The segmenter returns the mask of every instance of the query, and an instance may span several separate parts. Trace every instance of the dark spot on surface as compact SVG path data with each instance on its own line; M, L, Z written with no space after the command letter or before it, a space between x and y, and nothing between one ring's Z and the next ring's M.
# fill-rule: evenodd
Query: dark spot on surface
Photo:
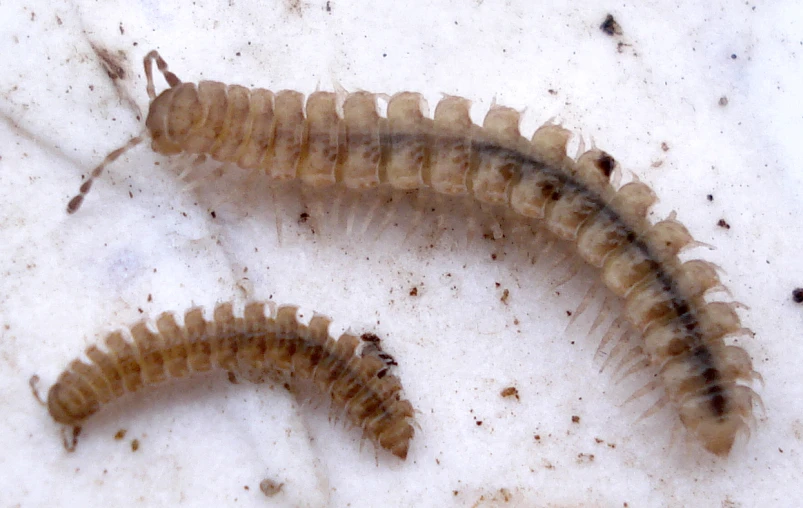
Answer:
M619 35L623 34L621 27L615 19L612 14L607 14L603 22L599 27L605 34L610 36Z
M139 450L140 444L138 439L133 439L131 442L131 448L132 452L135 452Z
M717 223L718 226L725 229L730 229L731 227L724 219L720 219Z
M477 426L482 426L483 422L481 421L477 421L475 422Z
M127 431L125 430L127 429L120 429L115 433L114 438L116 440L122 440L125 436Z
M512 386L503 389L500 393L500 395L504 398L510 397L514 397L518 400L520 400L518 391L516 387Z
M662 142L661 145L661 149L665 152L667 152L669 150L669 146L666 142Z
M304 212L300 214L298 222L300 224L306 223L310 216L308 213Z
M409 295L413 297L418 296L418 289L417 287L414 287L409 291Z
M557 95L557 90L553 89L549 89L548 92L549 94L553 95Z
M731 54L730 58L733 60L737 59L737 55L735 54Z
M233 384L239 384L235 373L231 371L228 371L227 374L228 381Z
M792 294L792 298L795 303L803 303L803 288L797 288L793 290Z
M698 347L694 350L693 355L701 364L706 365L710 365L712 358L711 352L707 346L703 345Z
M332 9L330 0L329 2L328 0L325 5L325 11L331 13Z
M628 231L626 235L626 240L630 243L634 242L636 239L636 234L632 231Z
M610 155L604 152L603 152L597 160L596 163L597 168L607 177L610 177L614 169L616 162L614 158Z
M719 377L719 371L714 368L708 368L702 373L702 377L709 383L716 381Z
M714 196L712 194L708 194L707 196L707 200L710 202L712 202L714 200Z
M507 305L509 299L510 293L508 289L504 289L501 297L500 300L503 304Z
M372 333L365 333L361 335L361 340L377 344L381 342L381 339L376 335Z
M122 36L125 33L124 28L121 22L119 25L119 30Z
M551 194L550 198L555 201L559 200L561 197L562 196L560 191L556 191Z
M270 497L274 496L282 490L284 483L278 483L270 479L265 479L261 481L259 486L260 490L265 496Z
M728 105L729 101L726 95L719 98L718 105L723 107Z
M212 218L215 219L216 217L216 213L213 209L210 213Z
M718 385L710 388L706 391L710 397L709 404L713 412L717 416L721 416L725 414L726 404L726 400L722 392L722 388Z
M124 66L126 62L126 54L122 51L118 51L115 53L91 43L90 44L91 47L100 61L109 78L114 82L116 81L125 79L126 73ZM121 30L122 32L122 25L120 25Z
M573 424L574 423L576 424L580 423L580 417L575 415L573 415L571 419Z

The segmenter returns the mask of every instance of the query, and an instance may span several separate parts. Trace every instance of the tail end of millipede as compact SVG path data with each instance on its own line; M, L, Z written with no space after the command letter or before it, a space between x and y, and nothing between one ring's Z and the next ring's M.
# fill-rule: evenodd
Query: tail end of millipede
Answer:
M129 142L109 153L101 163L93 169L88 179L82 183L79 189L79 193L72 198L69 202L66 209L68 214L73 214L79 209L83 202L85 197L90 190L95 179L99 177L107 166L113 162L124 153L142 142L144 138L141 134L129 140Z

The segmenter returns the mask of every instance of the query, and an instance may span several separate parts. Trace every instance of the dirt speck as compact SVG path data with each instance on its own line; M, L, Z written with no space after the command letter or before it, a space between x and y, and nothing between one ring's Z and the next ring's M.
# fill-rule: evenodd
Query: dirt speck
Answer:
M519 393L516 387L512 386L511 386L504 388L500 393L501 397L505 398L514 397L517 399L515 400L520 400Z
M260 482L259 487L263 494L268 497L272 497L279 493L282 490L284 483L279 483L273 480L266 478Z
M623 33L621 26L617 22L612 14L607 14L604 20L600 26L600 30L607 35L611 36L618 35L622 35Z

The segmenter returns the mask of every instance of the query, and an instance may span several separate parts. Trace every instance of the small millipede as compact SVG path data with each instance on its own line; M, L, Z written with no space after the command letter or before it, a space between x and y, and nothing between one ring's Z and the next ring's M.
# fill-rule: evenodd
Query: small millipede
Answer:
M155 50L144 58L150 107L145 126L153 151L163 155L196 154L262 173L278 181L298 180L310 187L336 186L365 191L381 187L404 191L430 191L443 196L466 197L545 227L559 239L572 243L583 260L601 271L601 283L624 302L624 318L642 338L635 353L660 374L634 396L661 388L666 392L645 415L672 404L682 424L710 453L728 455L738 435L747 434L759 396L749 385L758 376L745 349L725 343L725 338L750 331L742 326L733 303L706 301L707 292L722 288L714 264L701 260L679 261L679 251L695 243L686 228L672 216L653 225L645 216L657 198L650 188L636 179L616 189L610 180L618 163L608 154L595 148L572 159L565 154L570 133L558 125L542 125L529 141L519 134L519 113L511 108L492 106L481 127L472 123L467 99L449 96L438 102L432 119L425 116L422 95L404 91L389 98L386 118L377 113L377 95L360 91L346 96L339 115L337 94L317 91L306 99L296 91L273 92L210 81L182 83ZM79 194L68 203L67 211L72 214L80 207L93 182L112 161L147 137L143 133L109 154L82 185ZM170 87L156 96L152 72L154 61Z
M73 360L47 393L47 409L55 421L78 430L83 422L109 402L148 386L160 384L171 378L182 378L214 369L223 369L254 382L261 382L268 378L280 379L292 386L299 380L311 382L318 391L331 397L333 409L344 412L347 419L362 430L364 436L401 459L406 458L410 441L414 434L412 404L401 397L402 383L390 370L389 356L381 349L379 340L374 334L366 334L367 340L347 332L335 341L329 335L330 320L323 315L314 315L307 326L298 321L296 306L276 306L269 302L252 302L245 306L242 316L237 316L231 303L219 304L209 320L200 307L187 310L180 324L173 313L163 313L155 319L155 329L143 320L126 330L113 332L105 338L106 351L91 345L85 352L90 362Z

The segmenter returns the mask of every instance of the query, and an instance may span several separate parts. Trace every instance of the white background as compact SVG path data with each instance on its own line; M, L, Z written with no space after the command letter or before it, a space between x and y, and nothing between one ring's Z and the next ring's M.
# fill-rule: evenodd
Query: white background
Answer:
M1 3L0 144L0 407L0 504L7 506L101 505L376 506L669 506L794 506L802 479L803 406L799 371L803 306L791 302L791 290L803 284L801 219L803 42L800 6L794 2L710 4L656 2L565 5L524 1L378 2L228 1L172 7L163 2L5 2ZM513 243L494 261L490 242L416 230L405 242L403 226L387 241L370 242L342 227L296 227L297 211L283 213L281 242L268 195L239 200L214 184L189 191L169 163L143 145L109 168L77 215L67 216L63 209L88 171L113 149L140 131L143 123L118 94L91 47L91 43L121 57L127 75L117 83L145 113L148 107L141 61L149 49L158 49L182 80L211 79L271 89L421 91L433 106L443 93L469 97L477 123L494 101L522 110L524 136L551 118L616 156L627 180L633 172L653 187L661 200L651 215L656 221L674 210L698 240L717 247L690 252L721 265L734 298L750 307L740 312L756 339L740 338L767 384L758 388L766 405L749 440L724 460L711 457L677 439L672 443L672 413L637 422L646 404L621 404L648 379L643 373L617 385L611 368L600 375L599 332L586 336L591 318L569 327L566 311L578 307L586 288L579 279L553 291L549 266L529 266ZM359 431L328 422L326 405L299 404L281 388L229 383L223 374L182 381L129 398L91 419L75 453L64 452L57 427L31 394L28 379L38 373L46 390L69 361L111 329L166 311L248 298L298 304L334 317L338 329L376 330L393 356L421 424L405 463L360 441ZM598 29L608 11L616 15L624 34L611 38ZM285 485L268 499L258 489L263 478ZM518 387L520 402L498 395L507 386ZM460 213L442 216L446 229L463 222Z

